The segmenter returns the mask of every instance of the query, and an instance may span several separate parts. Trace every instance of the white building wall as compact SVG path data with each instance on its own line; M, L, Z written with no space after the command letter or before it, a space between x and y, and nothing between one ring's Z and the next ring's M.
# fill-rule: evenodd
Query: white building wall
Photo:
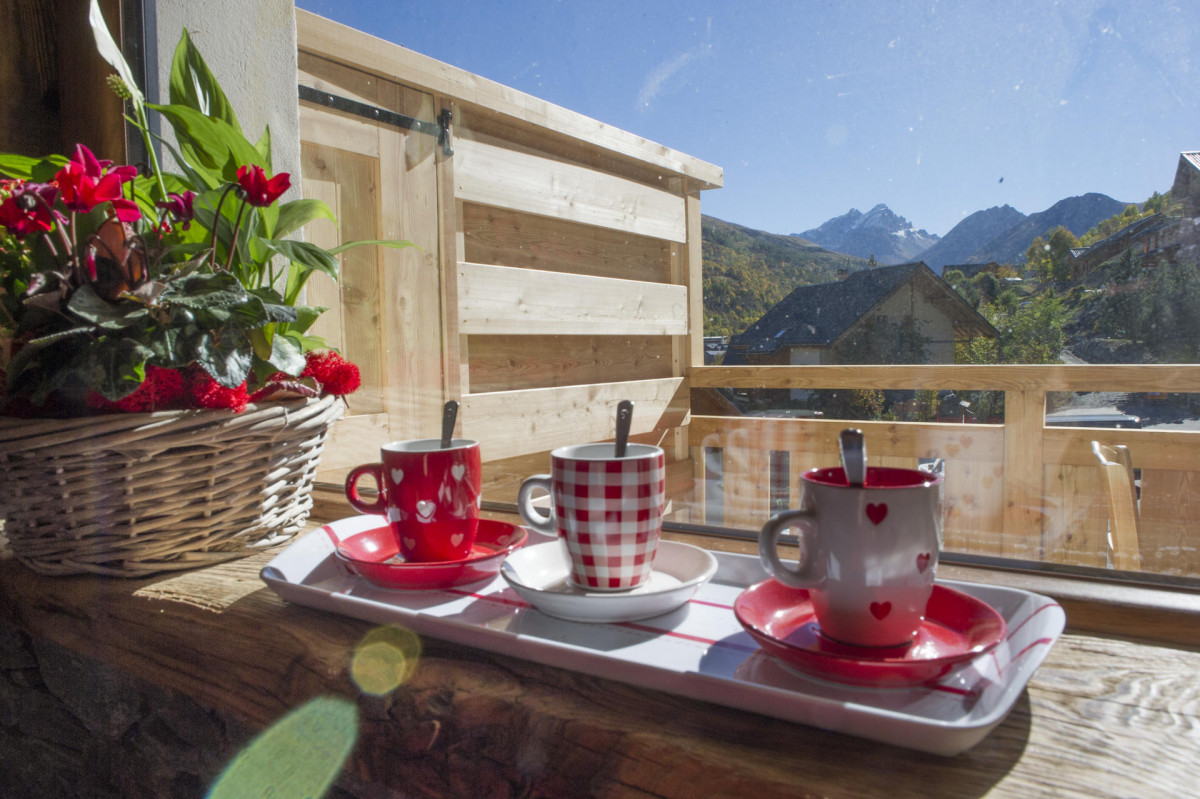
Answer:
M288 198L299 197L300 146L297 89L297 40L293 0L145 0L144 10L147 39L147 98L155 102L168 103L168 86L171 61L184 26L231 101L248 139L254 143L269 124L272 137L273 171L293 174L293 188Z

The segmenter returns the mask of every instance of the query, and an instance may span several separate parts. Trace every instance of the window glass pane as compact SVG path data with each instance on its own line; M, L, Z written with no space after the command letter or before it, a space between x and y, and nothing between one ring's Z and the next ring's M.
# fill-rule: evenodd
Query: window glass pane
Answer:
M302 6L722 168L721 187L662 177L671 168L585 153L571 145L580 130L539 131L470 108L456 121L466 156L475 141L503 152L521 175L555 161L700 199L699 243L639 226L655 214L640 204L629 229L617 232L587 215L561 219L533 191L511 208L495 195L468 197L459 205L464 287L483 280L491 267L521 268L531 292L556 281L545 273L654 284L641 307L662 309L702 291L702 314L683 331L598 323L621 304L575 280L560 282L562 304L586 296L595 313L576 327L495 327L470 321L448 366L461 356L465 414L509 414L519 393L529 432L484 444L504 485L488 497L505 503L523 475L544 470L545 454L528 443L583 402L612 405L630 391L642 391L636 410L674 463L670 523L737 529L752 536L771 512L798 504L802 470L837 463L836 434L845 425L863 427L872 463L945 471L948 552L1200 578L1200 459L1193 438L1200 430L1200 315L1200 165L1197 106L1184 91L1200 25L1200 10L1163 1L1128 8L1087 0L1054 3L901 2L861 7L784 3L755 6L696 3L531 4L526 15L453 3L406 9L404 21L340 4L301 0ZM1136 558L1114 538L1109 473L1093 444L1129 447L1136 516ZM377 405L432 404L455 379L437 375L436 345L418 361L436 368L402 389L381 384ZM702 268L697 286L686 271L697 245ZM604 439L600 426L581 426L581 439ZM688 388L668 398L670 382L685 377Z

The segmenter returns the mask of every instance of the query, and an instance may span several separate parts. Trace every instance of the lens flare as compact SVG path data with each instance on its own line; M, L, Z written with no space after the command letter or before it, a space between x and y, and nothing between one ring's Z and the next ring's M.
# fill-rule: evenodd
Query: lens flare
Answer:
M351 664L351 676L357 686L365 693L376 695L385 695L407 682L414 672L420 657L421 647L419 636L407 629L393 626L386 626L372 629L357 646Z
M318 697L292 711L263 732L234 758L214 784L208 795L209 799L232 799L236 797L322 797L338 774L356 741L358 717L357 707L347 700L330 697Z

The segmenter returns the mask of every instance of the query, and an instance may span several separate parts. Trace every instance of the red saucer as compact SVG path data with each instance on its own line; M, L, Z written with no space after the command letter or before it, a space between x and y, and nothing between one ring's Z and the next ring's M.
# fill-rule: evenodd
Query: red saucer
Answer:
M348 569L376 587L395 590L433 590L492 578L497 575L506 557L526 542L529 533L524 527L480 518L475 542L470 555L465 560L411 563L399 560L397 543L390 527L382 517L367 517L378 519L378 525L341 538L333 525L326 526L326 531L335 542L335 554Z
M736 618L766 652L798 671L835 682L876 687L896 687L918 685L935 681L955 667L995 648L1006 637L1006 625L999 613L984 602L969 595L935 584L922 625L915 640L910 645L878 649L846 645L826 638L819 632L808 591L787 588L772 578L744 590L734 603Z

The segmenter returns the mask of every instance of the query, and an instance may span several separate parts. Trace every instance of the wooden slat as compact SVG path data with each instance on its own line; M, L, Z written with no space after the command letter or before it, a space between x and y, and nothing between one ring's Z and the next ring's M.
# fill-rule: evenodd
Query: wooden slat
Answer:
M690 325L686 359L687 371L695 367L703 366L704 360L703 326L704 320L703 295L703 252L701 202L698 192L686 195L687 241L682 253L686 267L686 284L689 288L689 302L688 315Z
M622 380L639 380L671 377L671 339L663 336L603 336L581 335L567 336L521 335L495 336L475 335L470 338L470 388L476 393L543 387L551 387L606 382L614 375L620 375Z
M672 282L667 262L669 250L675 245L660 239L492 207L467 203L464 208L465 254L462 259L471 262L663 283Z
M1107 446L1123 445L1128 446L1136 468L1147 467L1184 471L1200 471L1200 431L1149 429L1093 429L1048 427L1043 431L1044 449L1043 455L1047 463L1058 463L1079 466L1090 466L1096 463L1090 444L1093 439Z
M1140 549L1144 570L1159 573L1200 577L1200 473L1193 471L1182 471L1142 468L1141 473L1140 527Z
M439 266L439 204L437 150L431 136L383 125L381 134L380 163L382 182L379 201L383 238L411 241L417 248L382 249L382 323L377 333L388 380L385 407L389 417L389 435L392 440L438 436L443 399L441 356L443 351L441 289ZM380 104L416 118L432 118L434 101L431 95L388 82L380 82Z
M335 148L371 158L379 158L379 126L365 121L351 115L339 113L307 103L300 103L300 141L330 148Z
M389 423L386 413L345 416L331 427L326 443L326 449L321 458L317 481L340 484L349 469L360 464L376 462L380 459L380 446L392 440L389 435Z
M503 117L557 131L576 138L582 145L606 151L618 157L649 163L655 167L693 179L703 188L720 187L723 177L721 168L630 133L465 71L323 18L298 8L295 13L300 51L321 55L333 61L360 64L383 76L403 76L402 82L434 94L454 97Z
M1045 393L1038 391L1008 391L1005 398L1004 453L1005 469L1003 503L1004 554L1015 557L1037 559L1040 553L1041 535L1043 520L1042 428L1045 408Z
M455 146L455 196L462 200L679 242L686 240L684 200L670 193L584 167L535 156L480 142L459 139Z
M1044 502L1046 516L1043 527L1043 557L1046 561L1103 568L1107 566L1109 513L1106 506L1100 471L1093 456L1091 465L1075 466L1047 463L1044 468Z
M956 425L910 422L872 422L829 419L793 419L758 417L724 417L695 415L690 423L692 446L719 446L715 444L704 444L707 436L727 434L727 430L748 429L764 449L789 449L796 446L809 451L837 452L837 437L839 432L851 424L863 430L869 454L916 458L955 458L961 456L972 460L1001 463L1003 455L1003 428L992 425Z
M1019 390L1055 391L1200 392L1200 365L1104 365L1100 366L1026 365L956 365L818 366L711 366L694 368L690 375L693 385L701 387L780 388L868 388L891 389Z
M1003 556L1003 492L1005 468L999 463L959 458L946 461L944 491L944 550Z
M492 265L460 263L458 267L459 334L542 334L565 335L602 334L649 334L678 335L687 332L687 291L686 287L550 272L533 271Z
M686 421L686 389L682 393L683 411L678 410L684 381L678 378L466 395L463 399L461 414L464 436L480 441L482 455L486 460L503 459L571 444L613 439L616 404L624 398L635 403L632 432L660 434Z
M336 172L337 150L302 140L301 150L303 197L325 201L337 219L341 216L340 195ZM322 337L333 347L339 350L343 348L341 322L341 296L336 280L322 273L317 273L311 276L305 287L304 303L327 308L310 329L312 335ZM319 246L329 249L342 243L337 223L326 219L317 219L305 226L305 239Z

